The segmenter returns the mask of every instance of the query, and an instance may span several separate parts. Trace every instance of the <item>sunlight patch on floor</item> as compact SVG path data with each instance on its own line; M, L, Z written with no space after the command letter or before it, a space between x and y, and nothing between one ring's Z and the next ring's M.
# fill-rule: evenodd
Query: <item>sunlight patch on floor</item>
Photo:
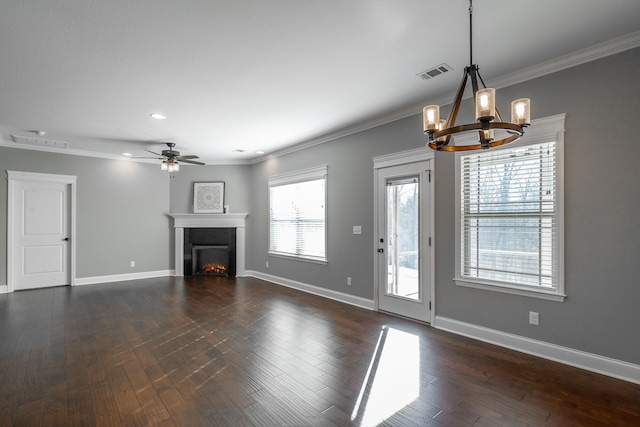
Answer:
M420 343L417 335L384 326L382 330L367 373L351 417L352 421L360 416L362 420L361 427L376 426L418 398L420 390Z

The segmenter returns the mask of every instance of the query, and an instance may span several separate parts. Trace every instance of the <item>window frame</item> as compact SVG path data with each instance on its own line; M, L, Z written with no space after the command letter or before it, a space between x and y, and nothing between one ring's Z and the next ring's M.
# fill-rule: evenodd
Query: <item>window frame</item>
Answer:
M556 255L557 275L557 283L555 289L539 288L532 286L462 276L462 233L461 229L462 217L461 188L462 184L461 173L461 158L471 153L459 152L455 155L455 271L454 283L459 286L467 287L563 302L566 297L564 284L564 141L565 113L540 119L533 120L531 125L520 140L502 147L493 148L490 150L509 150L515 148L548 142L555 141L556 145L556 233L557 251ZM460 144L467 144L476 139L476 133L463 135L457 138Z
M267 238L268 248L267 252L269 256L302 261L319 264L328 264L328 208L327 204L328 196L328 165L323 165L317 167L270 176L268 179L268 187L267 191L268 199L268 213L267 217L268 227L268 234ZM272 226L271 219L271 191L272 187L276 187L310 181L322 180L324 180L324 258L312 257L287 253L284 252L272 251L271 238L271 230Z

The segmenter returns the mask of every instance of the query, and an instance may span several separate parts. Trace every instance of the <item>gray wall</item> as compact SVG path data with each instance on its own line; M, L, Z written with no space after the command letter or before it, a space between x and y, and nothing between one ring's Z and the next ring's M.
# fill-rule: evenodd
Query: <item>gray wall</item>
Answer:
M77 199L76 226L77 262L76 277L80 278L141 272L167 270L171 268L170 223L168 216L169 200L169 176L155 165L42 152L2 147L0 151L0 168L6 180L6 170L71 175L77 176ZM0 186L0 225L0 235L6 243L7 185ZM1 282L6 284L6 245L0 245L0 270ZM136 261L136 267L130 268L130 261Z
M412 117L381 127L336 140L287 155L270 159L254 166L252 180L253 194L248 239L252 243L248 244L247 265L250 269L365 298L373 299L373 260L374 254L373 213L374 179L372 158L383 154L416 148L422 144L421 122ZM328 265L320 265L307 262L268 256L268 176L328 164L327 209L328 234L327 243ZM362 225L362 235L352 235L353 225ZM346 286L347 277L352 277L352 286ZM264 267L269 260L269 268Z
M250 209L250 200L253 190L250 184L251 166L247 165L232 166L228 165L212 165L200 166L190 165L181 167L180 171L172 176L170 180L170 213L193 213L193 183L198 182L210 182L225 181L225 199L224 204L228 205L231 213L248 213Z
M435 164L435 273L436 311L437 315L634 363L640 364L640 340L635 339L640 318L640 287L637 282L640 275L640 228L637 219L640 208L640 193L636 187L640 179L640 143L635 126L640 108L640 86L636 77L640 64L640 48L497 91L499 109L507 115L510 100L524 96L532 98L533 119L566 112L565 155L565 268L567 300L562 303L461 287L454 285L454 155L437 152ZM373 299L373 178L372 157L419 147L425 144L418 115L321 145L268 160L253 166L248 268L301 282ZM328 204L328 266L267 257L267 178L271 175L321 165L329 165ZM528 311L540 312L540 327L528 325ZM363 225L362 236L351 235L352 225ZM353 277L353 287L346 287L346 276Z

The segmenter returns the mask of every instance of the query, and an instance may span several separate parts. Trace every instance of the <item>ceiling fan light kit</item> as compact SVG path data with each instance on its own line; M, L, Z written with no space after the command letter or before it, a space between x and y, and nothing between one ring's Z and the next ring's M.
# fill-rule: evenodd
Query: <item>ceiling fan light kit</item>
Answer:
M513 101L511 105L511 122L504 122L495 104L495 88L487 88L479 72L479 67L473 63L472 34L472 0L469 0L470 56L470 65L464 69L464 75L456 96L453 107L446 120L440 118L440 110L438 105L428 105L423 108L423 125L424 133L428 136L427 147L439 151L465 151L491 148L507 144L518 140L524 133L524 128L530 124L530 99L522 98ZM468 79L471 81L475 106L475 123L456 125L456 121ZM478 133L478 144L458 145L450 144L453 135L473 131ZM502 138L495 140L496 131L501 133ZM481 82L482 88L478 87Z
M179 171L179 165L177 161L173 161L165 160L161 163L161 170L171 172L175 172Z

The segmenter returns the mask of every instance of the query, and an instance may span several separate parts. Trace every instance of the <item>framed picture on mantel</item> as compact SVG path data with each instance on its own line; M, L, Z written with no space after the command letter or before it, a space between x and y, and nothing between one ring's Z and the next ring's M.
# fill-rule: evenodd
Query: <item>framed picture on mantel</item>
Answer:
M208 182L206 183L194 183L194 192L193 201L194 213L224 213L224 200L225 182Z

